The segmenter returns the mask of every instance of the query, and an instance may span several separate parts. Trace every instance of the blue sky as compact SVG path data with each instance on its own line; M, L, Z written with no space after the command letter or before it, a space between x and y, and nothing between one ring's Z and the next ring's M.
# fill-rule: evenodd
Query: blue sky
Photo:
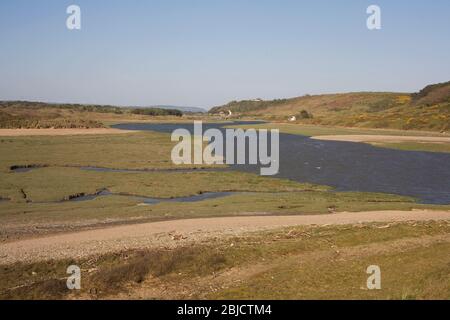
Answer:
M126 105L146 105L165 104L208 107L234 100L259 97L264 99L290 97L306 94L359 91L415 91L427 84L450 80L450 0L385 1L345 0L340 1L236 0L127 0L37 0L0 0L0 100L29 100ZM382 8L382 31L369 31L366 27L366 8L373 3ZM82 12L82 30L70 32L66 27L66 8L72 4L80 5Z

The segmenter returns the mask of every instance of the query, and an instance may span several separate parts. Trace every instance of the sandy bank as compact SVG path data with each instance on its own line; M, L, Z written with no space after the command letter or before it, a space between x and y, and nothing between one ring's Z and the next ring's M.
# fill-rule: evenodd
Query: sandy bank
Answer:
M408 142L431 143L450 143L450 137L435 137L413 136L401 136L379 135L326 135L322 136L316 136L311 138L316 140L337 141L359 142L380 143L393 143Z
M23 136L54 136L77 135L91 135L114 134L121 134L133 132L137 131L132 131L122 130L110 128L93 128L91 129L0 129L0 136L6 137Z
M333 214L315 215L281 216L255 216L208 218L178 220L108 227L103 229L83 231L49 236L6 243L0 245L0 264L6 264L21 261L33 261L50 259L73 258L80 258L94 255L133 249L166 246L176 246L186 242L204 241L211 237L237 235L247 232L254 231L301 225L337 225L376 222L391 222L441 220L450 220L450 211L414 210L412 211L396 211L346 212Z

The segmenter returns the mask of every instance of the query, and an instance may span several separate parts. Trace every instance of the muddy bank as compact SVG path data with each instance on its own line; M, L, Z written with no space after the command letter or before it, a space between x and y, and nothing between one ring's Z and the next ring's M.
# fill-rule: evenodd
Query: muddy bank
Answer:
M205 167L183 168L166 168L168 169L160 168L137 169L115 168L111 168L88 166L53 166L43 164L45 165L14 165L10 167L10 171L17 173L24 173L29 172L36 169L49 168L49 167L72 168L78 169L86 171L107 172L116 172L135 173L158 172L177 172L181 173L198 172L218 172L230 170L230 167Z

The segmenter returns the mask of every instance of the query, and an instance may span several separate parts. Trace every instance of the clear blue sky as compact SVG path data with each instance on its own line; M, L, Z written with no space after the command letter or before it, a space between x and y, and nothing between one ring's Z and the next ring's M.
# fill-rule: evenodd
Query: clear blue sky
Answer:
M392 1L382 0L316 0L312 1L260 0L154 0L58 0L0 0L0 100L22 99L57 102L94 103L124 105L146 105L165 104L209 107L237 99L254 98L281 98L307 94L356 91L415 91L427 84L450 80L450 0L398 0ZM82 10L82 31L69 31L66 27L66 7L71 4L78 4ZM378 4L382 10L382 31L369 31L366 27L366 7L371 4Z

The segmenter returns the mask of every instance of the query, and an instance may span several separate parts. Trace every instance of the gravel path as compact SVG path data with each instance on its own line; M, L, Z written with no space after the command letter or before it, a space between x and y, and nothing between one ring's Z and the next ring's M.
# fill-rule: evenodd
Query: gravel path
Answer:
M35 261L51 259L72 258L81 258L93 255L124 250L153 247L170 247L189 242L204 241L212 237L238 235L246 232L300 225L335 225L376 222L424 221L431 220L450 220L450 211L414 210L412 211L377 211L352 213L346 212L333 214L288 216L262 216L228 217L178 220L109 227L107 228L69 233L5 243L0 245L0 264L7 264L22 261Z

